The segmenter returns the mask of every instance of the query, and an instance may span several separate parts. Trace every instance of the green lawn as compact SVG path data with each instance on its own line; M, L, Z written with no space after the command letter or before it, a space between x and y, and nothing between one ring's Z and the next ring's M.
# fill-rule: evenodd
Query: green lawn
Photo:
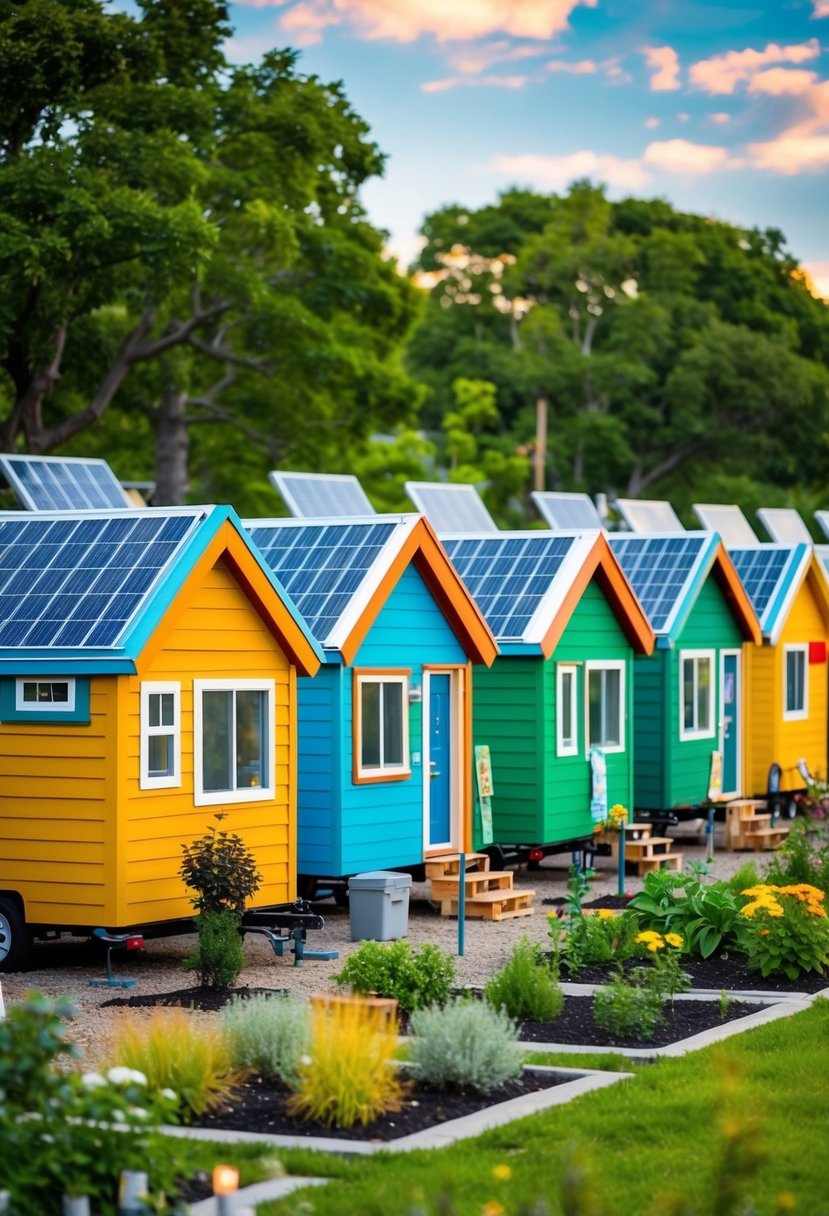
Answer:
M829 1001L819 999L810 1010L757 1029L682 1059L638 1067L635 1078L440 1152L392 1153L348 1161L302 1151L281 1154L290 1172L336 1175L336 1184L259 1206L257 1216L474 1216L578 1216L764 1216L793 1211L815 1216L829 1216Z

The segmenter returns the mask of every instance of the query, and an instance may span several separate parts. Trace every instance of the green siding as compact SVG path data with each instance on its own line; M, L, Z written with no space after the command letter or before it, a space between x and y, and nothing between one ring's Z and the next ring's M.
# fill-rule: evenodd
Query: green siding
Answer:
M665 669L671 657L668 651L656 651L652 656L635 658L633 667L635 716L633 757L634 775L634 807L645 809L661 809L666 806L664 785L665 777L665 729L663 708Z

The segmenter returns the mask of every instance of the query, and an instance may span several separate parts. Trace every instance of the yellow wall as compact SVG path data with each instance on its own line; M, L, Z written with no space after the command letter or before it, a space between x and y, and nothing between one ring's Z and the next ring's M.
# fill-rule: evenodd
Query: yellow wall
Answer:
M222 561L186 584L148 648L139 676L95 676L91 682L91 721L89 725L0 724L0 890L16 890L25 898L27 921L117 927L192 915L192 905L178 874L183 844L192 842L214 823L216 811L228 812L220 827L238 833L254 852L264 882L253 904L257 906L294 899L296 866L295 677L287 658ZM193 801L193 679L267 678L275 680L274 799L196 808ZM143 680L181 682L182 783L178 789L141 790L139 786L140 687Z
M749 745L747 749L747 789L756 794L765 791L770 764L776 761L783 770L783 788L799 788L803 783L796 769L797 761L804 757L813 771L827 772L828 678L827 664L808 664L808 718L784 721L785 646L827 640L829 633L809 575L802 585L775 646L764 645L753 649L750 662L748 713Z

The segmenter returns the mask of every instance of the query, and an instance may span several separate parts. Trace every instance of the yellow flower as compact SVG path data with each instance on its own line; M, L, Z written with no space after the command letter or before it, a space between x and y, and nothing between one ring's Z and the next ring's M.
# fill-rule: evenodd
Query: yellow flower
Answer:
M649 952L656 952L664 948L665 942L661 940L652 941L647 944L647 948Z
M505 1210L502 1204L495 1200L490 1200L482 1206L480 1216L504 1216Z
M601 908L596 911L597 919L604 920L615 919L617 914L613 909Z
M684 944L684 940L681 935L674 933L665 933L665 941L671 946L678 949Z
M661 941L661 935L654 931L641 931L635 939L635 942L646 944L655 941Z
M494 1178L499 1181L509 1181L512 1176L512 1169L510 1165L505 1163L499 1163L493 1167L492 1173Z
M777 1212L788 1212L796 1210L796 1198L792 1193L786 1192L780 1192L776 1198Z

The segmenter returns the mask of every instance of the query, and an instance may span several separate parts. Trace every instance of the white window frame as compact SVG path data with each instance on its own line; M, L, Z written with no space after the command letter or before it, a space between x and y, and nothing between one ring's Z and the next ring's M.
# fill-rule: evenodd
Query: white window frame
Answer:
M411 765L409 731L409 673L390 671L374 672L363 670L353 672L354 688L353 713L353 773L355 783L405 779L411 777ZM383 735L382 726L382 711L383 699L381 693L380 745L381 761L379 766L365 766L362 761L363 726L362 717L362 688L368 684L395 684L401 686L402 710L402 762L398 764L384 764L382 754Z
M140 689L140 789L174 788L181 785L181 685L177 682L142 682ZM152 736L173 736L173 773L153 777L149 771L149 741ZM174 721L172 727L164 725L151 726L149 722L149 710L150 698L155 695L172 695L174 699Z
M248 679L204 679L193 681L194 753L194 802L196 806L265 801L274 797L275 767L274 725L275 685L274 680ZM258 691L266 693L266 703L263 745L267 760L268 784L217 791L205 791L203 787L203 693L208 692L219 692ZM233 730L235 735L236 717L234 712ZM232 750L235 755L235 737Z
M15 681L15 707L16 711L28 713L42 713L46 715L69 714L75 712L76 702L76 686L75 679L71 677L57 678L51 678L25 677L17 677ZM24 701L24 688L25 684L46 685L67 684L67 702L39 701Z
M679 651L679 736L681 741L711 738L715 738L717 722L717 673L716 654L713 649L688 649ZM708 663L710 676L709 719L708 723L701 725L696 719L698 711L699 664L704 661ZM695 718L695 724L692 728L685 725L685 662L693 662L693 698Z
M556 753L558 757L574 756L578 754L578 667L574 664L558 663L556 670L556 721L557 743ZM572 737L566 737L563 730L564 722L563 708L568 702ZM568 675L570 679L569 697L565 692L565 679Z
M782 686L783 708L783 719L787 721L806 720L809 715L809 649L807 644L788 644L783 646L783 675ZM803 658L803 703L801 708L790 710L787 704L788 678L788 668L789 656L794 654L801 654Z
M622 660L587 661L584 666L584 709L585 731L585 752L589 756L591 746L599 749L606 754L622 753L626 749L626 662ZM619 671L619 732L620 740L618 744L611 744L601 740L591 739L590 728L590 679L591 673L607 671Z

